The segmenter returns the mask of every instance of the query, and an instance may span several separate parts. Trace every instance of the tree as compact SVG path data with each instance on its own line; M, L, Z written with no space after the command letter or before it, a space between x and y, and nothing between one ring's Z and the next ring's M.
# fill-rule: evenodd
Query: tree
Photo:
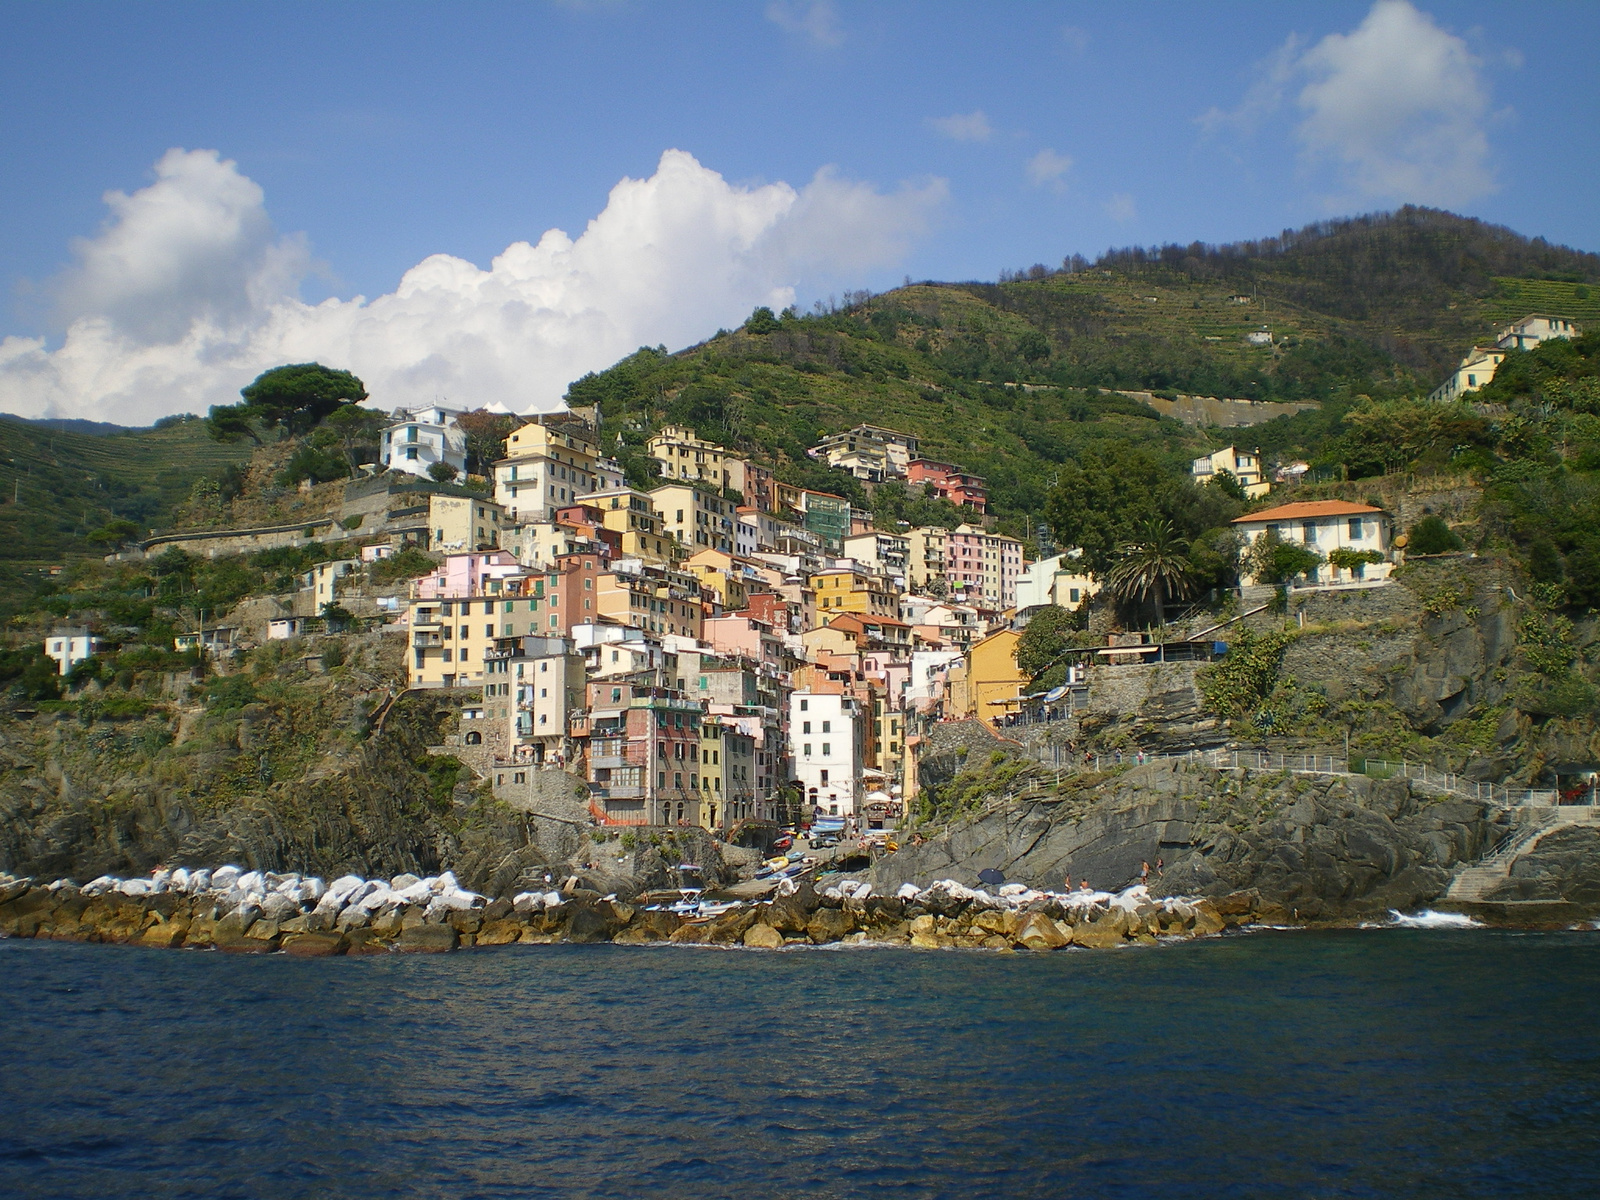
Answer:
M1015 658L1018 668L1036 680L1059 661L1064 650L1071 644L1072 636L1080 627L1081 623L1073 612L1060 606L1049 605L1033 613L1015 649Z
M446 462L435 462L428 467L428 475L438 483L449 483L454 481L459 473L456 467Z
M139 540L142 534L142 528L133 521L119 518L110 521L101 528L88 535L88 541L108 546L120 546L130 542Z
M205 422L208 435L217 441L227 443L236 442L247 436L258 446L263 442L251 422L255 414L250 405L242 403L228 406L212 406Z
M323 605L321 613L329 632L338 632L347 629L355 620L354 615L347 609L335 601L329 601Z
M757 335L768 334L775 331L779 328L779 323L771 308L764 306L759 306L753 310L744 327L746 332Z
M1119 547L1131 541L1146 522L1164 518L1165 471L1148 451L1125 443L1096 449L1084 454L1078 463L1063 464L1058 485L1046 502L1046 514L1060 544L1082 548L1082 564L1091 575L1102 577L1119 559Z
M467 468L469 472L485 475L490 475L493 463L506 456L505 443L509 434L522 423L522 419L513 415L494 413L480 409L459 415L457 422L466 435Z
M340 406L359 403L369 397L362 382L350 372L326 367L317 362L282 366L265 372L241 391L250 416L257 417L266 428L282 427L292 435L310 432Z
M1169 521L1151 518L1142 522L1137 537L1121 547L1122 558L1107 575L1107 586L1117 603L1132 606L1153 605L1157 623L1164 622L1166 602L1170 599L1180 599L1192 593L1193 579L1188 555L1189 543L1178 535Z
M360 456L362 449L375 446L377 437L387 419L382 413L353 403L336 409L325 419L319 432L320 437L325 431L330 440L339 446L345 457L352 478L359 476Z
M1250 572L1259 583L1282 585L1302 575L1307 575L1322 563L1322 556L1306 547L1297 543L1283 541L1277 534L1270 530L1255 540L1248 553Z

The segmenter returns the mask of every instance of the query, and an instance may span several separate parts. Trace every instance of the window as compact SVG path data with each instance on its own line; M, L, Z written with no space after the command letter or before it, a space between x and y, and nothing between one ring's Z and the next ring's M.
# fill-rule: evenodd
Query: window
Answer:
M810 757L812 752L812 747L810 743L803 743L803 756ZM447 661L448 659L448 651L446 651Z
M808 711L808 699L801 699L799 707L802 712Z
M1361 540L1364 535L1363 530L1363 520L1359 517L1353 517L1348 520L1348 536L1350 540L1357 541Z
M821 724L821 733L827 733L831 732L831 722L828 720L823 720Z
M405 458L410 461L417 461L419 456L417 447L413 446L407 446L406 451Z
M825 786L829 783L829 770L822 770L820 773L819 780L821 784Z
M822 756L831 756L831 744L824 742L822 745Z
M812 731L810 721L804 721L802 732L809 735Z
M442 662L452 662L452 650L446 647L442 652Z

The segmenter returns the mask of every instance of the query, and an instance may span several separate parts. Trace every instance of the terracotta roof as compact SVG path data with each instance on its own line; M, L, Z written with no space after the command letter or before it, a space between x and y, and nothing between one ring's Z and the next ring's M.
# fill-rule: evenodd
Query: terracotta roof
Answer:
M1235 519L1232 523L1259 523L1321 517L1349 516L1379 513L1384 510L1368 505L1332 500L1293 503L1245 515Z

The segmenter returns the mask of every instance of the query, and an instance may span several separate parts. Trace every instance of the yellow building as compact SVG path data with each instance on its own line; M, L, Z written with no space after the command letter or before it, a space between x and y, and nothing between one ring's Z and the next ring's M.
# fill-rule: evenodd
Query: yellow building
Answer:
M912 591L922 591L931 584L947 582L946 565L948 530L942 527L919 527L907 531L907 582Z
M727 452L724 447L701 438L687 427L667 425L647 441L649 454L656 460L663 478L670 481L697 481L710 483L719 490L733 486L733 479L727 465Z
M621 540L619 558L638 558L655 565L670 566L682 552L672 535L668 532L648 493L624 487L599 491L580 497L580 502L600 510L602 527L620 534Z
M848 568L836 568L810 575L808 582L816 597L816 605L820 619L828 619L839 612L851 612L872 616L899 618L898 598L885 578Z
M593 492L597 485L598 450L585 424L553 414L513 430L506 441L507 457L494 465L495 499L513 519L525 521L545 520L552 510L572 503L581 495Z
M736 612L744 609L748 602L748 590L737 568L737 560L726 552L705 550L688 558L682 565L682 569L695 575L699 580L702 593L715 595L725 612Z
M1015 699L1023 694L1029 682L1029 676L1016 665L1015 653L1022 636L1011 629L1001 629L989 635L974 645L968 653L965 685L973 716L993 726L997 726L998 719L1006 713L1006 701Z
M429 547L435 551L463 552L499 548L505 512L499 504L482 498L448 496L435 494L429 498Z

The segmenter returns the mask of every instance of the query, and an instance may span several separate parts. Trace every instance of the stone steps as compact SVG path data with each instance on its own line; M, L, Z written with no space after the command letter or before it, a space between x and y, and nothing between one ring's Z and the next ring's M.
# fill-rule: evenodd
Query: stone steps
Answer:
M1464 868L1455 875L1442 899L1455 902L1479 902L1497 886L1507 880L1517 859L1535 849L1544 838L1555 831L1575 826L1600 824L1600 808L1590 807L1576 808L1568 806L1530 817L1530 824L1509 836L1508 841L1476 864Z

